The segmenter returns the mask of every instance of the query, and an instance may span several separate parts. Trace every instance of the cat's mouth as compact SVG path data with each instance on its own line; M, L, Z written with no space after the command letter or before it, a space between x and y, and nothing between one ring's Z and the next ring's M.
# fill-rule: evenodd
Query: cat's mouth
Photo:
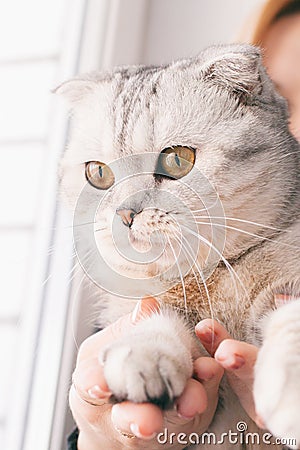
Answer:
M141 216L129 227L119 227L113 236L108 226L101 230L101 237L97 232L97 247L105 263L115 272L131 280L133 284L137 280L153 281L158 280L163 283L181 283L185 276L190 273L199 273L198 279L201 281L205 276L208 265L210 273L212 264L209 258L210 246L200 242L195 235L197 233L184 233L185 227L180 228L180 224L153 223L149 224ZM206 240L209 241L209 235Z
M106 261L119 272L129 275L141 274L147 278L162 273L167 270L169 266L177 265L179 257L181 245L179 237L175 238L171 231L158 224L151 223L149 227L147 223L136 223L130 228L119 229L117 234L113 236L108 228L102 230L101 235L97 232L96 239L98 250Z
M203 271L207 264L211 266L210 257L212 236L207 230L207 226L198 227L184 216L170 211L161 211L157 209L150 208L134 214L134 218L128 214L134 210L122 211L124 218L119 214L112 215L112 226L109 226L110 220L109 218L99 234L97 232L97 247L104 260L115 271L131 278L143 278L147 279L158 276L164 279L176 279L181 280L190 270Z
M151 241L150 237L144 237L142 238L138 236L131 230L129 230L128 235L129 242L133 249L137 251L142 253L149 252L155 244Z

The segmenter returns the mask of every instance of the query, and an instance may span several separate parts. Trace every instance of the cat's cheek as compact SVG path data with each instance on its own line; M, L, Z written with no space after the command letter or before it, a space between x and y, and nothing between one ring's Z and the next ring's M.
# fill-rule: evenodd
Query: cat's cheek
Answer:
M59 186L60 195L63 200L66 204L68 208L74 212L81 192L85 186L87 182L84 175L84 172L81 167L77 166L69 166L67 167L62 167L61 172L61 178Z
M125 257L126 253L126 242L125 238L122 246L119 241L119 247L116 247L115 243L112 238L112 236L106 233L97 237L96 243L97 245L97 251L98 251L102 261L109 267L111 271L119 274L127 278L132 278L132 279L148 277L147 274L147 267L144 265L136 263L131 261Z

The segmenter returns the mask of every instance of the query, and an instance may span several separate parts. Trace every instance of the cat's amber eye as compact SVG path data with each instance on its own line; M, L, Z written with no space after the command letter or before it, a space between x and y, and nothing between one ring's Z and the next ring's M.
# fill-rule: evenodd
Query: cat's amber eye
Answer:
M189 173L193 167L195 162L195 150L191 148L182 146L174 146L163 150L160 155L159 168L162 172L161 174L174 179L178 179L183 177Z
M113 173L109 166L101 162L95 161L91 161L86 163L85 169L85 173L87 181L94 187L98 189L105 190L111 187L115 183L115 178Z

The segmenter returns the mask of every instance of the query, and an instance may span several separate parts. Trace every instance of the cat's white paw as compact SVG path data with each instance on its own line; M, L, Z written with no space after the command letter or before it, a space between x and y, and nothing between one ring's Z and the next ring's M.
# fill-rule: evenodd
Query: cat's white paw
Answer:
M175 399L182 393L187 381L192 375L193 368L191 355L185 344L179 340L177 336L171 336L163 332L153 334L141 331L130 335L122 340L116 342L105 349L101 357L106 381L113 395L113 400L118 401L129 400L135 402L142 402L149 401L158 405L163 408L169 408Z
M300 448L300 390L299 386L300 376L300 354L299 335L295 327L296 317L300 315L297 305L289 305L284 311L277 311L268 326L266 339L259 353L255 369L254 396L256 411L268 429L276 436L283 439L297 440L291 445L291 440L288 446L295 449Z

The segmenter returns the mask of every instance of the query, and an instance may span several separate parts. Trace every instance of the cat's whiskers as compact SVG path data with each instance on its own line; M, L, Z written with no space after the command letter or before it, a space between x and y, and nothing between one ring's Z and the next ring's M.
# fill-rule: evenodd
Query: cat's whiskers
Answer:
M72 282L79 271L78 269L82 267L81 266L79 260L77 260L73 265L72 269L69 272L69 280L68 282L70 286Z
M74 320L75 314L75 302L80 299L79 293L81 286L83 282L86 278L87 277L86 272L83 268L89 261L93 254L94 249L89 249L81 260L77 259L77 260L74 264L73 268L71 269L70 274L73 272L72 276L69 280L69 284L72 284L71 283L75 277L76 276L80 273L80 269L82 269L84 273L83 274L72 297L71 322L72 320L72 333L74 342L77 349L78 351L79 347L79 346L76 339L75 326L75 318Z
M167 239L172 252L176 263L181 281L182 286L183 290L184 303L185 309L186 315L188 310L187 307L187 303L186 290L185 286L184 279L180 266L178 262L174 248L168 235L166 234Z
M194 263L195 264L201 278L206 294L209 305L210 312L212 320L213 318L214 320L214 313L211 299L207 285L203 272L198 265L198 264L195 260ZM185 241L192 251L191 245L190 244L188 240L183 236L182 236ZM193 261L192 254L191 256L191 257ZM188 251L187 248L186 251Z
M57 251L56 246L52 245L53 246L49 246L49 248L47 252L47 255L50 256L54 254ZM45 286L49 280L53 277L53 273L50 273L45 279L42 283L42 286ZM74 249L69 257L70 259L74 260L76 256L76 251L75 253ZM66 278L69 278L71 275L74 269L74 264L66 276ZM72 278L71 278L67 280L69 285L72 280ZM78 264L77 262L76 264Z
M177 237L175 233L172 233L172 237L181 247L184 252L185 255L188 262L190 262L190 261L187 256L188 255L189 255L182 242L180 238L181 237L183 236L179 235L179 233ZM198 286L199 292L201 295L202 293L196 274L196 273L192 266L191 265L191 269L193 273L193 274Z
M182 234L178 238L174 233L174 237L180 244L182 243L182 248L188 261L188 262L192 263L191 268L199 290L199 292L202 297L202 291L199 283L198 278L193 267L194 264L201 278L206 294L207 299L209 306L212 320L213 318L214 320L214 314L213 310L212 303L207 285L202 271L195 260L192 259L194 259L192 255L181 241L180 238L183 238L192 251L191 245L188 241ZM189 256L191 260L189 260L187 256Z
M76 256L76 259L73 265L73 266L69 272L68 276L70 277L68 283L71 284L71 283L77 274L78 273L82 270L84 271L83 267L88 260L92 253L92 251L93 250L89 249L84 256L84 258L79 259L77 254L74 254L74 259Z
M228 220L231 221L235 221L240 222L251 225L269 229L276 231L285 231L285 230L256 222L251 221L244 219L236 218L225 216L224 217L220 216L208 216L194 215L194 217L202 219L209 219L207 220L214 219L222 219L226 221ZM200 212L202 210L193 210L191 211L192 213L196 212Z
M70 257L74 262L70 270L66 275L67 282L67 286L70 287L75 277L79 272L78 268L81 268L81 263L78 258L75 250L73 250ZM72 331L72 335L75 345L78 351L79 346L76 339L75 329L74 322L74 303L81 284L86 276L86 274L84 273L74 296L72 296L72 306L71 315ZM48 254L49 256L56 251L56 246L53 245L48 248ZM48 277L43 281L42 286L46 285L53 276L51 272ZM90 256L91 251L88 251L86 255Z
M247 297L249 298L249 296L246 288L238 275L228 261L214 245L201 235L200 234L195 232L189 228L183 225L181 226L186 229L189 233L193 235L212 249L214 250L223 262L228 270L234 284L236 295L236 305L238 305L239 301L239 297L237 285L235 280L235 276L238 281L239 281L240 285L243 289Z
M191 270L193 274L193 278L194 278L198 287L199 293L201 297L202 299L203 297L202 291L198 280L198 277L193 267L194 266L191 266ZM188 258L188 254L186 249L183 245L182 249L187 260L190 262ZM197 308L196 309L199 315L199 317L201 316L201 312L197 303L193 306ZM176 239L175 235L174 238Z
M92 222L87 222L76 224L73 223L73 224L57 227L49 227L49 229L54 230L52 231L63 230L71 229L84 226L91 225L96 223L96 221L90 221ZM46 228L48 229L48 227Z
M99 228L93 231L96 232L94 233L105 230L108 228L106 227L101 227L103 228Z
M92 222L87 222L78 224L74 224L73 223L72 228L80 227L83 226L92 225L96 223L96 221L90 221Z
M219 203L220 203L220 199L218 195L216 198L216 199L213 204L208 206L204 206L203 208L196 210L191 209L192 214L194 212L204 212L208 211L213 208Z
M76 301L80 301L80 297L79 293L81 288L81 286L86 277L85 273L84 272L78 284L74 293L72 296L71 315L71 323L72 335L75 346L77 351L79 350L79 345L77 341L76 336L77 332L76 331L77 325L75 319L76 314L75 313L75 307Z
M253 237L260 238L258 239L273 241L273 239L268 238L265 236L260 235L253 233L247 231L239 228L230 226L226 224L220 224L212 222L208 223L209 222L204 222L196 220L195 219L195 223L196 223L199 225L207 225L213 227L223 227L223 228L232 230L237 231L241 233L243 233Z
M299 246L293 245L278 241L274 238L261 235L244 230L240 228L230 226L226 224L220 224L212 222L203 222L196 220L194 222L200 225L208 225L214 227L222 227L229 230L233 230L262 240L263 241L267 241L271 242L287 247L297 249L295 248L300 248ZM270 228L279 232L275 234L274 233L274 237L280 232L286 232L286 230L283 230L272 228ZM193 217L197 218L197 215ZM289 231L288 229L287 232Z

